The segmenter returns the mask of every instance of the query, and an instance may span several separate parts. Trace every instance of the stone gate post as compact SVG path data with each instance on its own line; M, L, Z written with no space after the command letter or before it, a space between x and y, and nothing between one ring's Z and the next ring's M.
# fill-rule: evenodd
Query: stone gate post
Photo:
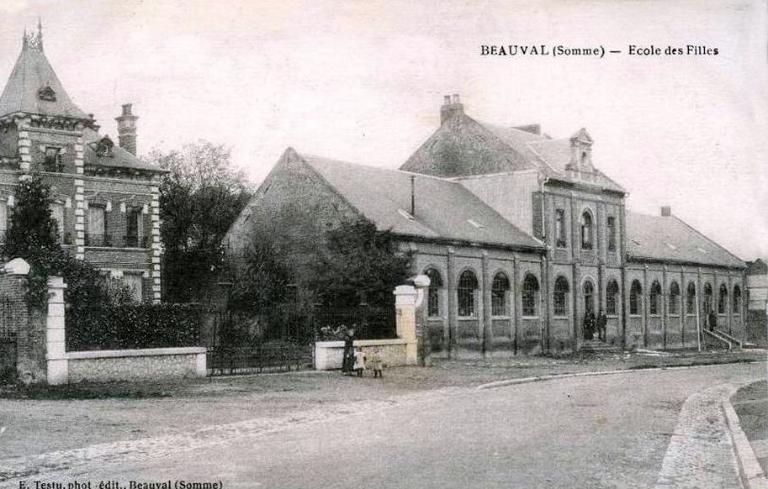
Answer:
M66 357L65 312L64 291L66 287L62 277L50 277L48 283L49 296L46 321L46 345L47 379L48 385L59 385L68 383L68 361Z
M396 287L394 292L395 298L397 336L406 341L406 365L414 365L417 363L417 352L416 319L416 306L418 294L416 288L410 285L402 285Z

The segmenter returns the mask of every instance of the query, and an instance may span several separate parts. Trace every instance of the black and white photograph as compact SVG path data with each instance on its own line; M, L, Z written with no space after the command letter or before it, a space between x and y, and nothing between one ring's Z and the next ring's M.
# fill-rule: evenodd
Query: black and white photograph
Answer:
M0 487L12 489L211 489L410 488L768 489L768 2L764 0L186 0L1 0L0 5Z

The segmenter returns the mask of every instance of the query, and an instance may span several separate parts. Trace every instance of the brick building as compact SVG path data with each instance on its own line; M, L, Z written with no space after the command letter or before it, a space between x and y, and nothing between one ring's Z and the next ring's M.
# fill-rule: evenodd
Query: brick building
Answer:
M746 321L746 340L764 347L768 347L768 264L762 259L759 258L754 261L748 263L746 282L748 291L748 301Z
M163 170L143 162L136 157L136 119L130 104L123 105L122 114L116 117L119 145L115 145L108 135L101 135L92 114L85 113L71 100L44 54L42 32L40 26L37 33L24 34L22 50L0 97L0 233L7 229L10 209L14 204L14 188L23 174L38 171L51 186L55 201L51 210L58 224L62 243L72 254L121 279L132 288L137 299L159 301L161 297L161 283L159 219L159 182Z
M698 325L703 326L707 311L716 310L719 330L743 339L745 263L662 207L659 217L636 214L625 209L626 190L596 167L592 159L593 140L584 128L562 140L543 135L538 125L505 128L479 122L467 115L456 94L441 105L441 125L398 170L375 168L305 155L288 148L228 234L230 249L236 254L248 244L253 227L275 229L294 237L295 246L317 246L324 229L348 216L360 215L399 236L403 248L412 251L414 272L427 274L432 281L424 313L432 349L446 351L466 349L487 352L577 351L586 345L583 325L586 311L607 312L607 342L618 347L644 346L657 348L696 347Z

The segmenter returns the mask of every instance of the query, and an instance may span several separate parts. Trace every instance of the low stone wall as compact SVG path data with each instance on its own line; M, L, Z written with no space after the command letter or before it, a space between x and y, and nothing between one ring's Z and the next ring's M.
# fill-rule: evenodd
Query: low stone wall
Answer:
M206 376L206 349L202 347L175 348L68 352L57 358L49 356L49 380L55 377L56 381L51 383L61 384L85 381L99 382L145 380L159 380L171 378ZM57 372L50 372L53 367Z
M400 366L416 363L414 361L408 362L407 347L408 342L404 339L382 339L380 340L358 340L354 341L354 346L367 354L377 353L382 360L385 367ZM315 368L318 370L325 370L340 369L342 365L344 345L344 341L326 341L315 343Z

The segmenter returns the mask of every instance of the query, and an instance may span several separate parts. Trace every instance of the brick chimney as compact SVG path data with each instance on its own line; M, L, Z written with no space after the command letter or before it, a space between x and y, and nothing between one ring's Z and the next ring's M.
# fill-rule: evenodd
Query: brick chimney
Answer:
M448 95L444 95L444 102L441 108L441 125L443 124L450 118L456 114L463 114L464 111L463 104L460 103L459 94L453 94L452 96Z
M118 130L119 146L129 152L135 155L137 154L136 133L136 121L139 117L132 114L132 104L122 104L122 115L114 119L118 122Z
M672 215L671 212L671 207L669 206L662 206L661 209L661 216L664 217L669 217Z

